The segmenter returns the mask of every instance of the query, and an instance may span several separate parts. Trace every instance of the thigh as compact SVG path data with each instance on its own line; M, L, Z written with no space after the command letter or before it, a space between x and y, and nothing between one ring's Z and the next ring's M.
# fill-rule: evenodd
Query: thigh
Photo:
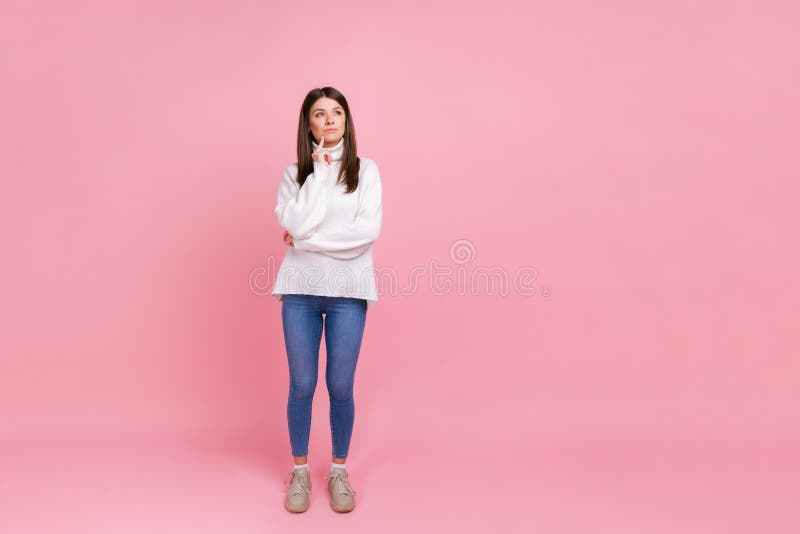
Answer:
M282 321L285 344L291 376L316 376L323 326L323 321L320 297L301 294L285 294L282 298Z
M365 324L367 308L365 299L342 297L334 297L327 300L325 304L325 335L327 355L327 364L326 373L329 378L340 378L348 381L352 380L361 346Z

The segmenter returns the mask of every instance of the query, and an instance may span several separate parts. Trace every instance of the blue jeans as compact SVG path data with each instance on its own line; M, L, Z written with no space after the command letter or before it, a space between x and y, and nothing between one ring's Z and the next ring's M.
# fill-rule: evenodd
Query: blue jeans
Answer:
M285 343L289 366L290 382L287 409L288 424L292 456L307 456L310 433L312 404L317 382L319 354L323 324L327 351L326 382L330 403L330 421L333 456L344 459L348 454L354 419L353 389L355 372L365 325L367 306L366 300L359 298L322 296L303 294L283 294L282 299L282 320Z

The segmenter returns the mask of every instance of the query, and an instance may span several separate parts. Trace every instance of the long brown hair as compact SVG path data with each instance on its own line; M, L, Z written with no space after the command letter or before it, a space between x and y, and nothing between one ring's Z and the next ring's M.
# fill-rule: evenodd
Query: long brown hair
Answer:
M307 178L313 171L313 163L312 154L313 150L312 141L316 141L310 131L310 108L320 98L327 97L337 101L345 113L345 127L343 149L337 183L347 183L346 193L351 193L357 189L359 179L360 161L357 155L356 137L351 113L344 95L333 87L326 86L322 88L315 88L306 95L301 108L299 119L297 139L297 156L298 172L297 179L301 188L305 182Z

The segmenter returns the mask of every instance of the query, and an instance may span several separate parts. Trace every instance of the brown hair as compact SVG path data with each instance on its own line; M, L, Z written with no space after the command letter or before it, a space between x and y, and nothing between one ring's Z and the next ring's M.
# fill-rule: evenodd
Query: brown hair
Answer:
M312 154L313 150L312 141L317 141L309 130L310 108L318 99L325 97L336 100L345 112L345 125L343 149L337 183L347 183L346 193L351 193L357 189L359 179L360 161L357 155L356 137L351 113L344 95L333 87L327 87L313 89L306 95L301 108L299 119L297 139L297 157L298 171L297 180L301 188L306 179L313 171L313 163Z

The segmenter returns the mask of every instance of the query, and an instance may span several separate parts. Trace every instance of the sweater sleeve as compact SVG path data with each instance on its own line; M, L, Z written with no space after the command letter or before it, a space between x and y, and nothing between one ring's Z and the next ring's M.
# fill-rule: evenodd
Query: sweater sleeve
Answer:
M320 225L311 235L299 239L295 236L294 243L296 249L322 252L334 257L347 259L358 256L366 250L372 242L376 240L380 234L382 221L382 186L378 168L374 161L370 160L360 180L359 188L363 187L359 201L356 215L354 219L343 224Z
M297 171L297 164L290 164L284 171L278 190L278 198L275 210L280 226L287 230L295 239L310 236L314 230L322 221L325 216L327 209L326 181L329 173L329 166L324 162L314 161L314 171L307 178L302 188L296 181Z
M350 249L340 250L331 250L319 251L321 253L334 258L346 260L355 258L359 256L365 252L370 246L370 244L366 244L361 246Z

